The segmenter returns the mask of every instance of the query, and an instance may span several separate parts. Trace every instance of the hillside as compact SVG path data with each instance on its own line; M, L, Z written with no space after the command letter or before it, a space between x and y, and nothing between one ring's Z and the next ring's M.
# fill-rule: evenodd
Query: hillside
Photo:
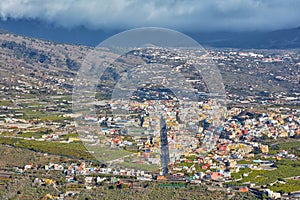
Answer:
M1 75L0 86L6 88L7 92L13 94L17 92L16 87L20 87L23 85L32 89L28 90L29 94L35 94L43 91L50 93L54 91L61 92L67 92L66 88L71 88L72 82L76 72L79 68L82 61L88 49L87 47L72 45L60 44L26 37L5 33L0 34L0 66ZM1 95L8 97L13 95L6 96L3 92Z
M1 73L0 86L3 90L2 97L12 98L21 94L27 94L23 96L39 94L47 95L68 94L72 94L72 86L76 73L85 57L91 48L85 46L61 44L12 34L4 33L0 35L0 69ZM282 93L285 95L293 95L300 92L298 86L300 79L299 70L300 56L298 50L249 50L227 49L209 49L211 55L218 65L227 91L231 98L238 98L242 99L248 96L268 96ZM27 89L20 93L22 86ZM110 73L117 73L113 69ZM111 77L117 76L115 74Z

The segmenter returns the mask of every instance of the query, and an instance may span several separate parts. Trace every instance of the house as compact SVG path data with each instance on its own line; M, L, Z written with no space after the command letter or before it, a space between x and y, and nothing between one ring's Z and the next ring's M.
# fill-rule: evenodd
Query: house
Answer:
M263 154L267 154L269 151L268 145L260 145L260 148Z
M231 176L231 172L229 171L225 171L224 170L223 175L225 178L230 178Z
M51 179L45 179L44 182L46 185L50 185L53 184L54 185L56 181Z
M158 175L157 180L166 180L166 177L164 176L159 176Z
M265 192L267 193L268 197L272 198L273 199L280 199L281 198L281 194L279 193L273 192L272 190L268 189L266 189Z
M66 181L69 182L73 182L74 181L74 177L69 175L66 176Z
M32 164L29 164L24 166L24 171L25 171L32 168Z
M91 184L93 179L93 177L85 177L85 183Z
M98 176L96 180L96 181L98 184L106 180L105 176L104 178L102 178Z
M240 189L239 187L239 192L244 193L248 192L248 190L249 192L248 187L241 187Z
M216 180L222 177L222 174L217 172L213 172L212 174L211 172L211 178L212 180Z
M206 164L201 167L201 168L205 170L209 168L210 168L210 164Z
M226 145L218 145L218 150L221 151L227 151L227 149L228 149Z

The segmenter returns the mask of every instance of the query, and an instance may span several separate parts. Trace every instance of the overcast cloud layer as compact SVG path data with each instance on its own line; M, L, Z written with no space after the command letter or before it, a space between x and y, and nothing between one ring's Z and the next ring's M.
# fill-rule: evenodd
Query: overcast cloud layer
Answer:
M0 16L2 20L7 18L20 19L36 19L50 23L58 26L71 27L83 25L88 28L95 29L109 29L129 28L145 26L158 26L186 30L204 31L209 30L272 30L297 27L300 25L300 0L196 0L156 0L152 1L136 0L0 0Z

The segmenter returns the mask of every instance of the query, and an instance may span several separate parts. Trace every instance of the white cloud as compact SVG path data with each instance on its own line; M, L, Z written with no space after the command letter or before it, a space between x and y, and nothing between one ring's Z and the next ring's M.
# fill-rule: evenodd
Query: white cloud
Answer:
M300 6L300 1L296 0L202 0L166 0L162 1L158 0L151 1L137 0L37 0L0 0L0 17L3 19L9 18L20 19L37 19L55 24L55 25L69 27L84 25L88 28L128 28L146 26L159 26L171 28L197 30L232 30L276 29L294 27L299 26L300 14L298 10Z

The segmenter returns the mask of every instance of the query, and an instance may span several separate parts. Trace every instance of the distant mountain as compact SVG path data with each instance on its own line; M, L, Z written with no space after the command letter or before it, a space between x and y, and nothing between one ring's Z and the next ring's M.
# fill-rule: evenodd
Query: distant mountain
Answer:
M233 48L278 49L300 48L300 27L297 28L273 31L258 31L236 32L193 32L183 32L198 41L201 45L205 46L225 48ZM47 24L36 20L15 20L9 19L5 21L0 21L0 28L8 31L12 33L23 35L31 37L63 43L80 44L90 46L96 46L102 41L115 34L123 30L90 30L83 27L78 27L70 29Z
M117 33L121 31L113 31L93 30L89 30L83 27L71 28L58 27L54 25L49 25L37 20L15 20L9 19L5 21L0 21L0 29L9 31L11 33L19 35L51 41L59 43L70 44L77 44L89 46L96 46L100 42Z
M296 28L283 30L272 31L266 32L259 31L245 32L226 32L204 33L187 33L201 44L205 46L220 47L241 48L245 48L250 49L248 48L263 49L281 49L300 48L300 27Z

